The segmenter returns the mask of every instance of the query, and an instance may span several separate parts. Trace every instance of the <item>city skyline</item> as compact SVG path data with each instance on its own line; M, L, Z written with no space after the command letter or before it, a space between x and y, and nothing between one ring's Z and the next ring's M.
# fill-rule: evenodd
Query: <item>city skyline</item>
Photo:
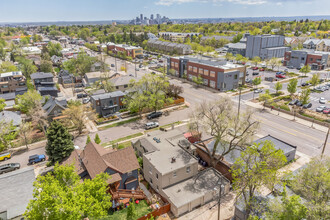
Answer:
M188 18L223 18L256 17L269 17L304 16L325 15L329 14L330 1L324 0L315 1L299 0L281 0L277 1L273 0L144 0L146 1L126 0L121 2L113 1L97 0L93 1L87 0L76 1L78 0L67 1L61 0L54 2L47 2L39 0L32 0L29 5L22 0L13 0L1 3L0 23L31 22L39 22L43 21L47 22L62 21L90 21L113 20L131 20L142 13L149 16L152 14L162 14L171 19ZM15 17L11 16L15 8Z

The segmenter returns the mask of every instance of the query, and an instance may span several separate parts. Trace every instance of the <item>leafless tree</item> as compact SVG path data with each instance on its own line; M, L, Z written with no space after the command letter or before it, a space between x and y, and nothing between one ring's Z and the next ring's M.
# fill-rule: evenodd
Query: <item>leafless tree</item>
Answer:
M246 145L252 141L252 138L259 126L259 122L253 120L253 111L248 110L238 115L236 109L233 108L233 104L230 98L220 98L219 100L211 103L203 103L193 112L190 118L189 128L192 133L202 134L204 132L210 135L214 138L213 146L209 149L206 143L202 142L196 146L207 152L211 159L211 166L214 168L218 161L222 160L224 156L228 154L235 149L242 150Z
M48 125L48 118L46 113L42 107L41 102L37 102L35 108L30 110L31 111L27 114L31 117L32 121L33 122L35 123L41 128L45 135L46 135L45 127L49 126Z

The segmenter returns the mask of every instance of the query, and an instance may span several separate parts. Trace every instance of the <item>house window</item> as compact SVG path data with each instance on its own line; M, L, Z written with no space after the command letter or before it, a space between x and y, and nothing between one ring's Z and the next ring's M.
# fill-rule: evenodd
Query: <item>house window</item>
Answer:
M152 178L151 177L149 182L151 183L149 184L153 184Z
M128 86L129 85L124 85L124 88L127 88Z
M237 79L238 78L237 73L234 77L234 79Z
M119 86L116 86L116 89L119 89Z
M310 58L310 61L313 61L313 58Z
M186 172L189 173L190 173L190 166L186 168Z
M179 68L178 67L178 63L175 63L175 67Z
M159 190L158 184L156 187L157 190Z
M175 170L173 173L173 177L176 177L177 175Z
M204 75L208 76L209 74L209 70L205 69L204 70Z
M174 62L171 62L171 66L174 67L175 66Z
M157 172L156 175L156 179L160 178L159 177Z
M205 79L203 79L203 84L207 86L208 84L208 79L203 78Z
M149 171L149 173L152 174L152 168L150 166Z
M197 67L193 67L193 72L196 73L197 73Z
M210 71L210 75L211 77L215 77L215 71Z
M197 73L202 74L203 74L203 69L201 68L199 68L199 72Z
M98 99L96 102L97 107L98 106L100 106L100 101Z

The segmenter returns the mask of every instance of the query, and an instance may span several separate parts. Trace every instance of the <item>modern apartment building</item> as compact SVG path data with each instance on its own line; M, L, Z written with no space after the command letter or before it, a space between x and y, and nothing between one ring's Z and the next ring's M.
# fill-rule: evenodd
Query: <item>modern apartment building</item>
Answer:
M143 55L143 50L141 47L131 46L123 44L115 44L111 42L109 42L105 45L107 45L107 50L110 51L111 51L116 54L119 52L121 52L125 53L126 56L129 56L133 58L133 59L137 57L142 57Z
M159 50L160 51L170 53L184 55L190 54L192 53L191 46L186 44L181 44L163 41L162 41L155 39L150 39L147 44L148 48L155 50Z
M168 59L167 68L168 70L173 69L175 72L175 76L182 78L186 78L191 81L196 77L200 76L203 80L203 85L220 91L225 91L235 89L241 84L243 85L245 83L246 71L246 67L241 65L230 63L224 60L214 60L210 59L200 58L189 56L182 57L173 57Z
M57 97L59 92L57 88L56 89L56 84L54 81L54 77L52 73L36 72L38 73L35 73L31 74L31 79L35 87L39 92L42 96L47 95L54 96L52 97Z
M26 80L21 71L17 71L19 72L13 72L1 73L0 76L0 94L16 92L18 90L23 90L27 88L26 85Z
M280 58L284 56L285 52L290 50L290 48L285 46L285 37L280 35L249 35L251 36L247 36L246 49L246 57L251 58L258 56L262 59L269 59L275 57Z
M330 66L330 52L326 52L310 50L292 50L294 51L289 51L285 53L284 61L283 64L284 66L288 66L296 68L300 68L306 65L310 66L312 70L323 70Z
M91 96L91 97L90 101L92 106L100 116L105 117L109 116L117 112L121 109L124 108L123 99L125 95L123 92L119 91L114 91L116 92L113 92L101 94Z

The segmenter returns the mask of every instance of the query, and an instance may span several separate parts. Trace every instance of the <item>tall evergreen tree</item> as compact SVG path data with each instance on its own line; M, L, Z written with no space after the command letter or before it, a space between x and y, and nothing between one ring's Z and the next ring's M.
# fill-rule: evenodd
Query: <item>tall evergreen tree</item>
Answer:
M49 161L54 164L55 162L59 162L64 158L70 155L73 150L74 150L74 146L71 135L68 131L61 123L57 121L53 121L48 129L46 134L47 138L46 153L49 157Z
M94 140L94 141L96 144L100 144L101 142L101 140L98 134L96 134Z

